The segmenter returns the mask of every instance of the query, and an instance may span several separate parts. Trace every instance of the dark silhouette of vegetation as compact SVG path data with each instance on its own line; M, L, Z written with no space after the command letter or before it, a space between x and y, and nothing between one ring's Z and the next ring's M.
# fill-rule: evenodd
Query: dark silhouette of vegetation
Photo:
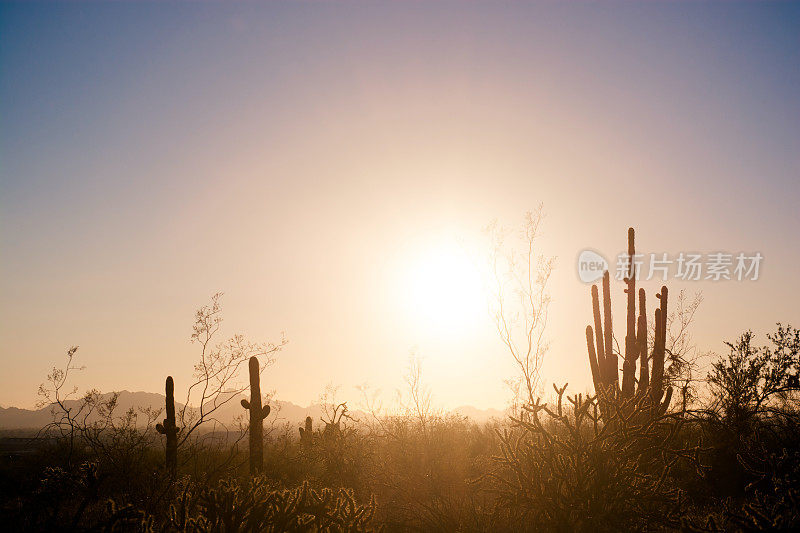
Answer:
M597 286L593 285L591 291L594 321L595 327L586 326L586 337L590 364L595 390L599 398L601 414L611 416L618 405L634 405L627 401L637 397L642 402L649 402L655 415L667 411L672 395L672 387L664 388L664 377L666 345L668 289L664 285L657 296L661 305L655 310L655 331L652 352L648 352L646 294L644 289L640 289L638 295L639 310L637 319L636 274L633 258L635 254L634 229L629 227L628 238L629 273L625 278L627 298L627 330L625 338L625 350L622 368L622 383L620 387L618 353L614 346L609 272L603 275L603 312L602 321ZM636 367L638 361L640 370L638 381L636 377Z
M187 444L199 428L211 425L213 430L228 430L216 416L220 409L247 390L247 386L238 384L237 380L242 366L249 363L252 357L259 358L259 374L274 361L274 357L288 342L284 337L278 343L262 343L252 342L237 334L222 342L216 342L222 322L220 299L223 294L217 293L212 298L211 303L197 310L190 342L200 345L200 357L194 368L194 380L187 389L186 400L177 415L181 429L178 443L179 447Z
M300 439L303 449L307 452L309 452L313 446L314 433L313 432L313 420L309 415L305 420L305 426L299 428Z
M684 460L699 469L699 447L686 447L680 442L681 414L652 414L650 397L640 396L627 399L611 398L603 402L603 416L596 396L586 398L581 394L565 397L566 386L555 387L556 397L553 408L542 402L524 408L524 416L512 417L515 426L500 433L500 455L494 458L500 468L489 474L503 510L520 523L535 524L537 529L564 531L613 530L617 529L636 530L658 526L677 526L681 510L679 492L669 477L678 460Z
M161 434L165 435L166 439L166 468L169 474L174 477L177 469L177 440L178 430L175 418L174 391L174 384L172 376L166 378L165 390L166 394L166 417L162 423L156 425L156 430Z
M266 405L262 406L259 363L257 357L251 357L249 363L250 391L250 400L242 399L240 404L249 411L249 440L250 470L251 474L256 474L261 472L263 468L263 421L270 412L270 406Z
M122 529L149 530L159 526L168 531L191 532L238 531L291 532L326 531L331 532L355 532L376 530L371 526L376 506L373 498L367 505L359 505L355 500L352 492L344 489L333 490L329 489L315 490L305 483L293 490L277 490L270 481L261 477L254 477L241 482L235 479L222 480L211 486L188 483L178 498L171 505L166 523L160 525L155 517L137 509L133 505L118 506L114 500L110 500L107 513L108 517L103 523L104 529L113 531Z
M800 526L800 416L799 406L800 330L779 323L763 347L748 330L716 358L702 383L687 373L690 348L685 334L699 300L668 313L667 288L662 286L652 328L648 328L645 294L631 270L627 279L627 333L620 351L611 327L611 278L604 276L602 310L597 286L591 289L594 324L585 330L594 392L568 394L565 384L546 397L524 398L537 391L536 336L532 342L530 365L525 350L519 352L522 396L506 419L480 423L432 409L431 390L423 384L419 359L412 360L399 410L388 414L369 400L366 417L352 411L332 386L323 394L319 425L309 416L298 430L295 420L279 426L262 402L260 375L283 343L256 345L236 336L221 345L212 342L221 322L218 297L197 313L193 340L203 347L188 394L196 403L175 405L172 377L166 381L166 417L147 409L119 412L116 395L104 396L94 389L79 397L67 378L76 370L76 347L68 350L66 366L54 369L40 389L41 400L52 409L53 421L31 438L31 453L0 456L0 516L9 531L166 531L175 532L286 531L705 531L796 531ZM249 367L249 425L231 429L218 420L219 408L247 391L235 381L246 359ZM672 389L682 390L681 401L670 402ZM249 429L249 451L239 445ZM166 436L166 471L162 441L158 433ZM628 253L635 253L631 229Z
M739 435L749 435L753 423L758 416L779 416L785 413L786 402L790 395L800 389L800 333L795 329L778 324L777 332L768 336L773 346L753 347L753 332L747 331L734 343L725 342L731 351L727 357L721 357L713 363L708 382L714 394L715 404L709 412L721 414L720 423Z

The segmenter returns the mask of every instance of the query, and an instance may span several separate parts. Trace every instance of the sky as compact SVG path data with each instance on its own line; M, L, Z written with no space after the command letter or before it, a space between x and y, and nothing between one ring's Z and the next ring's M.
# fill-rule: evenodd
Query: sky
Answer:
M401 386L410 353L419 354L435 406L503 407L509 398L503 381L515 374L475 281L486 247L482 229L493 220L518 228L525 212L541 204L546 214L537 250L557 258L552 280L543 385L568 382L576 393L590 386L584 331L591 320L590 288L577 277L576 258L587 247L612 259L624 249L627 228L634 225L640 252L760 252L764 257L758 281L669 281L670 290L704 294L691 331L699 352L716 351L750 327L762 342L777 321L800 324L797 230L800 224L800 4L787 2L457 3L97 3L2 3L0 13L0 406L33 407L38 386L71 345L79 345L77 387L161 392L165 375L173 375L180 396L199 354L189 339L195 310L223 291L224 334L241 333L255 341L290 341L262 378L262 388L301 406L316 401L328 384L338 385L340 399L358 403L357 385L366 383L389 398ZM615 316L624 313L621 283L614 286ZM661 282L644 283L652 302Z

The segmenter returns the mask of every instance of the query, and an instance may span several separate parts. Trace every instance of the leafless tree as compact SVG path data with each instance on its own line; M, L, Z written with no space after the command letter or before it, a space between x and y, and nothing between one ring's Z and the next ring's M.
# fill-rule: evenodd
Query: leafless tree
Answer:
M702 292L698 292L690 297L685 290L680 290L672 311L668 314L665 352L666 356L666 367L664 377L668 386L672 386L680 391L684 410L695 399L697 394L696 385L705 381L702 377L695 377L698 370L700 355L691 333L691 326L694 321L695 315L703 300ZM651 324L648 333L648 342L653 344L655 335L655 324Z
M322 415L321 420L325 426L323 432L326 438L333 438L341 434L345 421L358 422L351 415L346 401L340 402L337 398L339 387L329 383L320 397L320 403L322 410Z
M494 297L489 309L495 323L499 336L519 370L519 375L507 382L512 390L515 403L533 404L537 396L537 389L540 384L540 369L549 345L544 336L547 323L550 298L547 286L553 269L555 258L542 255L538 249L538 241L543 215L541 204L535 211L527 212L521 229L517 232L512 232L499 226L494 222L487 227L486 232L490 239L489 263L494 286L492 292Z
M68 443L69 456L70 460L75 450L75 440L78 436L76 429L79 419L88 406L84 403L68 406L67 402L77 399L78 390L77 386L73 386L70 391L66 389L68 379L72 372L84 370L84 366L77 366L74 361L79 346L73 346L67 352L67 360L64 368L54 367L46 379L45 383L40 384L38 391L39 400L36 407L42 409L50 405L53 421L40 430L40 434L48 433L54 430L63 438L67 439Z
M366 382L355 387L359 393L361 399L358 408L373 419L379 419L383 414L383 404L381 400L381 389L372 389L372 387Z
M249 359L254 356L260 359L260 372L274 362L274 357L288 342L282 334L279 342L256 343L248 341L241 335L237 334L223 342L215 343L221 327L222 319L220 301L222 293L216 293L212 298L210 304L202 306L196 313L191 342L200 345L200 359L194 367L193 381L188 388L185 401L178 414L181 431L178 443L179 447L186 442L195 431L204 424L211 423L227 429L225 423L217 419L217 412L229 402L238 400L239 395L247 389L247 383L238 381L240 369L247 366Z
M406 413L411 415L418 420L423 431L427 430L427 424L432 415L431 398L431 391L429 387L425 386L422 380L422 366L421 359L417 354L412 354L409 360L407 372L404 378L406 383L409 401L403 407Z
M79 445L82 449L90 449L95 456L116 467L118 471L123 471L126 465L130 465L142 454L152 438L152 426L161 411L150 408L130 408L120 414L118 407L119 393L102 394L98 389L92 389L79 396L77 387L68 388L69 377L75 372L85 368L74 363L78 347L73 345L67 352L67 359L63 368L54 367L38 390L39 400L37 408L50 407L52 421L39 431L39 435L50 435L54 433L67 443L67 463L71 464Z

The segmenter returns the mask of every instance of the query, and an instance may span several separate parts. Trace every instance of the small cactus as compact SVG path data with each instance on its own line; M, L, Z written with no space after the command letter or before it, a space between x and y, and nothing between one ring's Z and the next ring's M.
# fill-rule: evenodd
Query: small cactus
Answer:
M311 417L307 416L305 420L305 428L299 428L300 438L301 443L302 447L305 451L309 451L313 445L313 421Z
M156 430L161 434L166 435L166 469L171 476L175 475L177 468L177 439L178 431L175 416L174 393L174 384L172 376L166 378L165 390L166 394L166 417L162 423L156 424Z
M251 357L249 361L250 389L250 400L242 399L241 404L244 408L250 410L249 439L250 467L250 472L254 475L262 471L263 467L263 421L270 412L270 405L262 406L260 387L260 380L259 363L257 357Z

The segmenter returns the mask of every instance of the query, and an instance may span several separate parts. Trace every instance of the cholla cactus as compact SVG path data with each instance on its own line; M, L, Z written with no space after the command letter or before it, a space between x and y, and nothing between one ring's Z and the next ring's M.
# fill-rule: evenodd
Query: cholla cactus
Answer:
M174 384L172 376L166 378L165 390L166 394L166 417L163 422L156 425L156 430L160 433L166 436L166 467L170 475L174 476L177 468L177 441L178 429L176 424L174 400Z
M297 488L289 490L274 490L266 478L256 476L242 483L238 479L221 480L215 488L203 490L199 497L195 524L200 525L195 530L206 531L334 531L365 532L383 530L372 525L377 507L373 496L367 504L359 504L356 500L352 489L312 489L307 481Z
M598 287L594 284L591 290L594 320L594 331L591 325L586 327L586 337L590 363L595 390L601 400L601 410L611 399L618 398L623 400L642 399L648 395L657 412L664 412L669 405L673 389L664 390L664 370L668 289L663 285L659 294L660 306L655 312L655 331L650 368L648 357L646 302L644 289L639 289L638 298L639 310L637 319L636 274L633 259L635 254L634 229L628 228L628 252L630 263L628 275L625 279L627 298L627 328L621 387L618 374L618 357L613 348L613 332L611 316L610 278L607 270L603 278L603 316L601 321ZM640 367L638 387L636 377L636 366L638 360Z
M679 429L682 421L671 414L654 415L649 396L624 402L605 401L605 412L597 396L566 395L566 385L559 387L554 384L555 401L548 403L537 402L523 406L525 416L511 417L514 429L498 431L500 453L493 458L498 467L485 476L495 483L488 486L496 491L498 508L525 516L529 530L558 531L640 531L654 529L675 529L682 513L681 496L670 474L679 459L698 469L700 448L687 443L684 434Z
M305 420L305 428L299 428L300 438L301 443L302 447L305 451L309 451L313 445L313 422L311 417L307 416Z
M260 380L259 363L257 357L251 357L249 361L250 389L251 396L249 401L245 399L241 399L241 405L250 411L249 438L250 468L251 474L258 474L263 468L263 421L270 412L270 405L262 406L260 387Z

